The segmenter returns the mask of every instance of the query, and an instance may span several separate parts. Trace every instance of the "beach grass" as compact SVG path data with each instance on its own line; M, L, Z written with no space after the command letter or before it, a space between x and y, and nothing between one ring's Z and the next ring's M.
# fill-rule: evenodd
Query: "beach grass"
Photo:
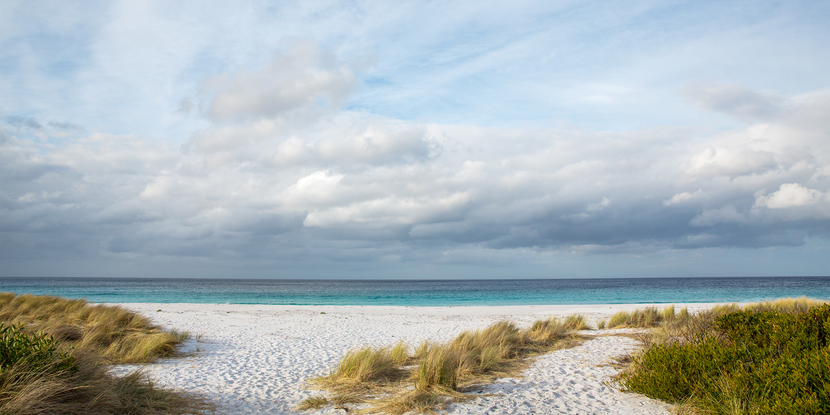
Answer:
M502 321L480 330L462 332L453 340L441 343L424 341L409 354L410 347L401 342L391 347L381 348L366 347L349 351L329 374L312 380L315 384L330 393L331 398L311 397L301 402L296 409L300 410L311 409L333 404L340 397L346 395L355 397L353 401L363 406L348 409L357 412L399 414L410 412L432 412L453 403L473 398L467 392L471 387L489 382L500 377L517 375L528 366L527 358L554 350L579 344L584 339L568 332L588 328L584 317L575 315L562 320L553 318L537 321L526 329L519 329L513 322Z
M26 295L19 296L3 293L0 297L0 414L168 414L201 413L213 408L205 399L199 396L157 388L140 371L121 377L112 376L108 371L111 362L138 361L145 362L155 357L169 355L184 338L182 334L164 332L139 315L116 307L92 306L81 300L68 300L55 297Z
M565 330L588 330L590 329L584 316L579 314L573 314L566 317L563 324Z
M633 356L630 363L616 378L625 389L675 404L677 413L702 414L830 413L830 303L801 297L750 304L742 307L736 304L725 304L693 314L680 312L671 317L667 311L662 317L665 322L646 340L644 350Z
M52 336L58 341L76 348L85 350L109 360L113 363L146 363L160 357L169 356L182 342L188 338L188 334L174 331L166 331L152 324L149 319L116 306L104 305L91 305L81 299L66 299L52 296L18 295L10 293L0 293L0 321L9 324L23 324L30 332L43 332Z

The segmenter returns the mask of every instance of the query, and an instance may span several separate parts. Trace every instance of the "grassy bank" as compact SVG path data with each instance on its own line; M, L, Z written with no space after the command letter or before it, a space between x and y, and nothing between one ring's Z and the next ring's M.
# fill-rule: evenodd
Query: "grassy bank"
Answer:
M745 307L726 305L691 315L686 313L681 317L666 312L657 313L662 321L658 328L645 338L645 348L618 377L619 383L626 389L678 405L676 411L683 414L811 414L830 413L830 305L820 301L801 298L753 304ZM654 315L654 310L640 310L640 315Z
M402 343L380 349L368 347L348 352L329 375L314 379L313 383L327 391L330 397L317 396L305 400L298 406L300 410L320 408L329 405L355 412L398 414L409 412L430 412L444 407L449 403L470 399L468 392L472 387L503 377L517 374L527 367L528 357L579 344L583 339L568 332L588 328L582 316L571 316L564 320L552 319L538 321L526 329L520 329L510 322L499 322L481 330L464 332L451 341L443 343L424 342L414 348Z
M183 333L167 332L154 325L146 318L118 307L88 304L82 300L69 300L56 297L1 293L0 298L0 414L123 414L196 413L211 408L202 398L157 388L143 375L136 373L123 377L114 377L107 372L111 363L148 362L156 358L170 355L187 336Z
M149 319L116 306L92 305L83 300L75 300L49 296L19 295L8 293L0 293L0 321L10 324L22 324L31 332L44 332L63 344L81 349L109 360L113 363L144 363L171 354L179 344L187 338L187 334L173 331L165 331L152 324Z

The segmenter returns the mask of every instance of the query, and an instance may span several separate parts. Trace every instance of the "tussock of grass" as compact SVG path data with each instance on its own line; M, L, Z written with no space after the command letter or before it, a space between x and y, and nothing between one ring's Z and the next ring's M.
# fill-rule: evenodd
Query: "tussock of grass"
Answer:
M319 409L329 405L329 401L326 397L318 395L307 398L300 402L296 407L296 409L301 411Z
M649 307L644 309L631 311L632 312L621 311L614 314L609 320L607 324L607 328L619 328L626 327L639 328L654 327L663 321L663 313L661 313L654 307Z
M576 345L581 339L568 335L569 330L580 330L587 327L584 318L574 315L565 320L551 319L537 321L529 329L521 330L510 322L499 322L481 330L463 332L451 341L443 343L422 342L414 351L414 355L408 355L409 347L400 342L391 348L364 348L348 352L329 375L312 381L335 395L328 402L345 395L358 396L355 401L366 404L360 411L375 413L402 414L408 412L432 412L450 403L470 399L463 391L472 386L517 373L526 366L525 358L559 348ZM355 375L360 367L371 367L365 371L374 375L360 377ZM304 401L296 409L308 409L312 403Z
M685 309L671 317L667 311L663 316L665 323L653 331L642 352L634 356L618 377L618 381L627 389L676 404L676 413L691 414L830 413L830 338L830 304L802 297L756 303L741 307L735 304L725 304L692 315Z
M563 325L566 330L589 330L590 328L585 320L584 316L577 314L573 314L566 317Z
M45 332L61 342L76 348L83 349L108 359L115 363L142 363L149 362L156 358L170 355L180 343L187 339L187 333L167 332L152 324L149 319L116 306L90 305L83 300L73 300L50 296L18 295L10 293L0 293L0 321L10 324L23 323L30 332Z
M401 366L405 365L410 359L409 352L409 347L402 339L392 347L389 353L390 358L396 365Z
M426 340L423 340L417 348L416 346L413 357L415 360L423 358L426 354L429 349L430 345L430 342Z
M109 374L106 365L101 364L97 357L75 352L77 370L51 371L34 371L24 363L0 370L0 413L9 414L172 414L199 413L212 409L211 405L198 396L172 392L154 387L142 373L135 372L123 377L116 377Z
M165 414L200 413L213 408L202 397L157 388L139 371L123 377L116 377L108 374L108 364L114 362L144 362L171 353L184 338L183 334L163 332L143 317L117 307L91 306L80 300L68 300L55 297L1 293L0 298L0 353L5 357L0 364L0 414Z
M349 351L340 361L338 365L328 376L319 378L319 382L331 388L337 389L366 383L387 382L401 377L401 371L396 361L392 359L389 348L379 348L365 347L355 350Z
M453 391L449 390L439 393L431 391L414 390L385 399L372 402L367 411L370 413L380 413L394 415L401 415L407 413L423 413L434 414L437 410L444 409L446 405L458 399L451 398ZM454 395L461 395L458 392Z

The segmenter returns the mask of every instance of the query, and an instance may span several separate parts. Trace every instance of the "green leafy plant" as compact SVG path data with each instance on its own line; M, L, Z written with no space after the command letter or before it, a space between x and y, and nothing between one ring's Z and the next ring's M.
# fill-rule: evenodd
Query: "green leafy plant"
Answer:
M66 371L71 372L77 371L74 356L68 353L58 351L56 343L52 336L43 333L33 334L24 333L24 328L22 324L8 326L0 321L0 371L7 369L15 365L27 365L31 370L48 371L57 373Z
M699 412L721 414L744 413L752 414L781 413L830 413L830 309L830 305L815 306L808 311L782 303L781 307L749 307L745 309L720 310L720 315L703 314L699 317L690 317L687 323L698 329L694 331L673 330L682 336L668 336L669 340L661 343L654 343L635 359L633 365L617 378L625 388L655 398L696 408ZM695 318L704 320L705 324L694 323Z

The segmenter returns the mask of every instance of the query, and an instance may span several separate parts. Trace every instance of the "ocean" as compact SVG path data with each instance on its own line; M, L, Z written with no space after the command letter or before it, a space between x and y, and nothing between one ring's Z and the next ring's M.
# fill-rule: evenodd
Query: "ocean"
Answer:
M18 278L0 277L0 292L26 293L86 299L91 302L122 303L197 303L222 304L340 305L445 306L593 304L750 302L789 297L808 297L830 301L830 277L662 278L511 280L279 280L257 279L183 279L161 278Z

